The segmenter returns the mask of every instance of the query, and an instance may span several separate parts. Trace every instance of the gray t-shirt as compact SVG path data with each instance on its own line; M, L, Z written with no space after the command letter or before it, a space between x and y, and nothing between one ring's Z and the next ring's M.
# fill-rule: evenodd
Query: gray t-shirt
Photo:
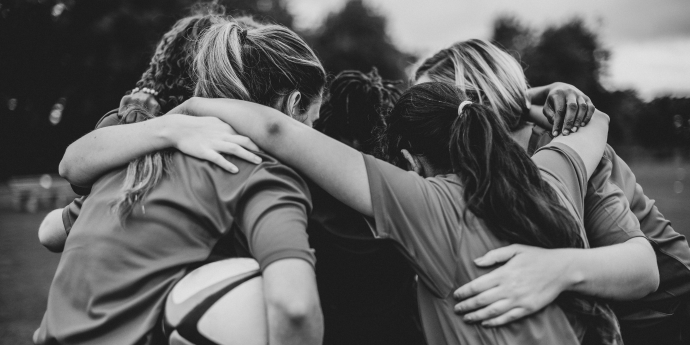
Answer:
M453 308L456 303L452 294L455 289L492 270L477 267L472 261L491 250L510 244L497 238L485 228L481 220L471 216L466 225L463 219L464 204L463 189L457 176L453 174L423 178L411 172L407 172L370 156L364 155L370 186L375 224L372 229L378 238L389 238L399 243L418 274L420 283L418 289L419 307L427 343L433 344L579 344L586 329L573 315L567 315L557 304L551 304L539 312L503 327L485 328L478 324L466 324L460 316L455 314ZM555 190L564 204L581 224L587 183L584 164L578 155L566 145L553 144L535 155L534 159L541 171L544 178Z
M314 265L314 256L308 245L306 229L311 203L306 183L292 170L271 157L260 153L264 161L256 166L233 157L227 158L240 168L239 174L230 174L213 164L175 152L172 157L172 172L151 191L143 205L137 205L123 227L112 209L112 204L120 194L127 168L121 168L102 177L93 185L91 193L81 207L72 206L63 214L67 224L72 226L49 294L47 309L37 335L37 344L143 344L152 342L167 292L190 270L203 263L231 256L238 240L260 264L262 269L274 261L286 258L300 258Z

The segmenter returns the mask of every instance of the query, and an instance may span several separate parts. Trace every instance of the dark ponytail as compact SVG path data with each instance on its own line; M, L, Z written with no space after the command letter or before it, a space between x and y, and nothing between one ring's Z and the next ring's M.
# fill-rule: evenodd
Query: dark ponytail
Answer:
M573 216L560 202L556 193L541 177L539 170L528 155L509 135L508 127L500 117L493 114L490 108L474 103L464 106L462 112L458 113L459 104L468 99L452 85L441 83L424 83L412 87L403 94L391 113L382 142L391 162L401 167L404 163L399 150L406 149L412 154L424 156L437 170L458 175L464 188L465 214L464 220L468 219L469 213L483 220L485 227L498 238L504 241L546 248L584 248L584 243L580 236L580 225ZM617 344L620 339L617 322L610 308L589 298L563 293L556 302L563 308L578 315L591 328L587 335L588 344Z
M465 212L471 211L474 215L482 219L488 228L499 238L508 242L550 248L582 248L583 244L578 225L565 207L561 206L555 192L542 178L536 166L528 155L510 136L506 124L497 116L493 115L488 107L474 103L464 106L462 113L456 114L451 126L450 135L449 155L452 171L458 174L464 186Z

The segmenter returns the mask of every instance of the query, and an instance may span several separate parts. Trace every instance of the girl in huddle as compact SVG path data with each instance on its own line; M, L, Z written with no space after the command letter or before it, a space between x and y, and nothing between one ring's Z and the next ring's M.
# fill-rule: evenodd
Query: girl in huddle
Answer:
M670 223L658 210L636 182L635 176L625 162L607 145L604 155L587 186L584 219L590 246L617 248L605 260L609 263L618 260L629 263L621 268L639 269L653 260L660 274L659 289L648 295L640 287L644 280L632 279L613 279L605 285L592 284L587 294L618 300L613 306L621 323L625 344L682 344L688 341L687 325L690 320L686 299L690 294L690 248L685 238L673 230ZM488 42L480 40L471 40L457 43L425 60L416 71L415 82L436 81L457 85L477 102L491 106L496 114L509 124L513 139L530 154L549 143L558 130L553 133L525 121L526 117L545 123L540 107L533 107L529 116L524 115L527 111L524 106L530 98L533 102L546 102L544 114L554 118L555 130L564 122L564 134L574 131L588 121L591 102L586 96L557 97L561 86L553 85L550 92L544 88L529 89L519 63L510 55ZM504 323L539 309L560 293L562 284L556 282L563 276L555 263L563 259L547 251L523 247L497 253L504 257L514 257L505 267L459 290L457 294L460 299L468 299L458 305L458 309L465 312L477 309L482 310L466 315L478 321L498 317ZM630 210L625 217L617 218L609 216L621 208ZM556 108L567 108L566 116L554 116ZM493 254L486 258L489 264L495 263ZM511 318L499 316L510 311ZM653 252L647 241L655 243ZM501 287L519 285L521 289ZM483 303L477 303L479 295Z
M316 275L325 324L324 345L350 344L371 345L381 344L418 345L424 343L416 305L414 272L393 241L377 241L373 239L365 218L355 210L340 202L318 186L311 182L310 187L314 208L309 220L308 231L310 243L315 250L317 259ZM329 94L321 109L320 118L314 123L314 128L331 137L367 154L373 154L377 146L375 130L385 124L384 118L400 95L395 82L383 80L375 68L371 72L345 71L338 74L329 85Z
M296 173L268 155L260 154L263 161L256 166L233 158L233 163L243 168L239 174L230 174L216 165L167 149L149 154L104 175L95 182L70 232L57 272L50 289L47 310L34 339L35 343L149 344L166 342L161 338L159 320L164 299L172 287L190 268L208 261L235 256L236 247L245 247L259 263L263 272L270 343L319 344L322 338L323 326L313 269L314 258L307 242L306 224L311 205L306 184ZM194 65L198 79L194 94L199 96L233 98L250 101L274 107L299 120L309 122L318 116L326 74L311 49L293 32L281 26L271 25L245 29L236 23L219 18L217 22L209 27L200 42ZM152 117L151 112L133 107L125 117ZM170 115L143 122L169 123Z

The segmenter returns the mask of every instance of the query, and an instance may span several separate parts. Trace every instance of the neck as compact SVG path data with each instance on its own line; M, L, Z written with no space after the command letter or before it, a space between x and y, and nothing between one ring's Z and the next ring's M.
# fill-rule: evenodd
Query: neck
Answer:
M514 131L510 134L513 139L526 151L527 151L529 144L530 138L532 134L532 130L535 125L529 122L527 122L518 129Z

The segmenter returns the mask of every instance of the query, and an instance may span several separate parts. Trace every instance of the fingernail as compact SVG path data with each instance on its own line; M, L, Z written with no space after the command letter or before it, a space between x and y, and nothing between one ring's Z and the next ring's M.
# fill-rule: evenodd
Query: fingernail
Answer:
M238 169L234 167L230 169L231 173L237 173L238 171Z
M488 322L483 322L480 324L484 327L491 327L491 324Z
M558 136L558 131L553 131L553 136L555 136L553 137Z
M483 257L479 257L474 260L475 264L481 264L485 262L485 258Z
M257 164L262 162L262 159L259 157L255 157L254 160L255 164L256 162Z
M472 322L473 320L474 319L470 316L467 316L467 315L463 317L463 321L468 322Z
M562 130L564 131L562 132L564 136L570 135L568 134L570 133L569 130L565 129L566 130Z
M578 128L579 127L574 127L572 130L573 132L577 132Z

